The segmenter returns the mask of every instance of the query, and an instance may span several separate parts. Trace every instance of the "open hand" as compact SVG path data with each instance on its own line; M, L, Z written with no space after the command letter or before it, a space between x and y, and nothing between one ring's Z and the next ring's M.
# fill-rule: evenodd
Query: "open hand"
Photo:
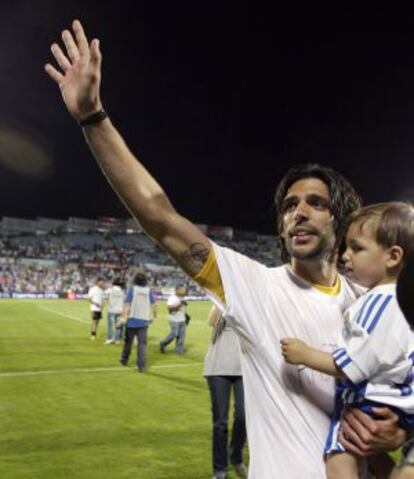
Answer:
M45 69L48 74L59 86L63 99L70 114L79 122L102 108L100 97L101 65L102 58L99 47L99 42L96 38L89 44L81 24L78 20L75 20L72 25L74 35L68 30L62 31L62 38L65 48L66 54L56 42L51 45L51 51L60 68L60 71L49 63L45 65Z

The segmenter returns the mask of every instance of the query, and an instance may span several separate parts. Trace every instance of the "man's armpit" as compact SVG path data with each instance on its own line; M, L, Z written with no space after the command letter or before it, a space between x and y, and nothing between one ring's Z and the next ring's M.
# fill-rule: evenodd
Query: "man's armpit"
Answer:
M226 303L224 290L220 273L214 249L211 249L203 267L195 277L193 277L194 281L198 283L202 287L212 293L221 300L224 305Z

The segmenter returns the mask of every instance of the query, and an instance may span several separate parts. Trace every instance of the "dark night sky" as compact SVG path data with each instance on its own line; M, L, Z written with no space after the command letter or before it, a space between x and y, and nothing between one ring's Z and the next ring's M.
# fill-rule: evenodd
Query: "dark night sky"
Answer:
M62 218L70 216L127 216L124 209L107 184L88 152L78 128L65 111L57 88L43 71L43 64L51 59L48 46L74 18L81 18L90 36L99 36L104 57L102 94L104 105L134 151L165 188L178 210L196 222L228 225L265 232L272 232L270 205L275 184L290 165L314 160L337 168L350 179L368 202L400 198L414 191L414 12L376 9L375 2L360 2L356 11L330 10L305 10L296 2L289 8L251 6L242 2L220 2L76 1L31 1L0 2L0 215L25 217L48 216ZM38 162L29 145L33 143L41 152Z

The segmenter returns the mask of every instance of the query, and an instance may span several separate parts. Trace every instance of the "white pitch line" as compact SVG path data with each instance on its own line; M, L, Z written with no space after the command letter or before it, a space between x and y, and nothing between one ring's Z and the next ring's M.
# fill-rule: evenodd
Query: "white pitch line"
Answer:
M1 372L0 377L14 377L35 376L58 375L70 374L83 373L90 373L111 372L115 371L119 372L123 372L135 370L135 368L128 368L117 366L119 367L95 368L80 368L57 370L24 371L8 372ZM166 369L199 366L203 364L202 362L195 362L197 363L182 364L178 364L156 365L150 367L149 370L158 369Z
M46 311L51 312L57 315L61 316L80 322L85 323L89 323L89 321L75 316L66 314L47 307L38 305L39 304L33 303L35 304L37 308L42 309Z

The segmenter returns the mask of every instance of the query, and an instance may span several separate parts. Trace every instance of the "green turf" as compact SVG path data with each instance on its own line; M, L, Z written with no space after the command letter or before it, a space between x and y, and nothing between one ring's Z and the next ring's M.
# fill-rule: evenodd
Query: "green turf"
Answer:
M206 320L209 302L193 302L188 305L192 320L187 332L186 355L176 356L171 347L165 356L158 351L158 342L168 331L165 305L160 302L158 318L149 330L148 358L149 368L147 373L139 375L134 367L135 349L128 369L119 365L120 345L105 346L106 321L102 319L96 343L89 340L88 305L86 301L52 300L0 300L0 479L73 478L198 479L211 477L211 422L208 392L202 373L202 363L210 335Z

